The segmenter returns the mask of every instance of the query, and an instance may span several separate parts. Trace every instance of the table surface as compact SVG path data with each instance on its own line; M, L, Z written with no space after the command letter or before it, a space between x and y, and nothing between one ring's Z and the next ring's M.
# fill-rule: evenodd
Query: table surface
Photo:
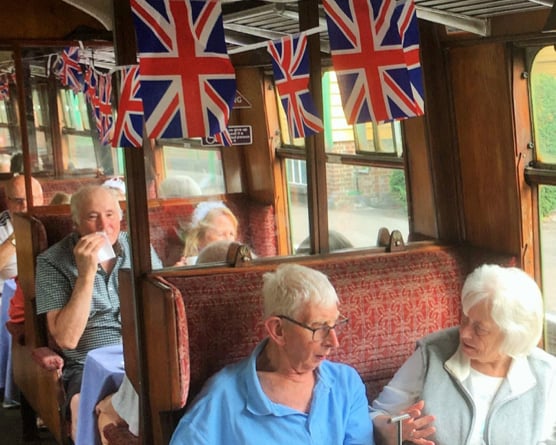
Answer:
M76 445L101 445L98 431L97 420L95 413L95 407L98 402L111 393L116 392L120 385L124 375L124 362L122 345L120 344L100 348L90 351L87 356L85 363L80 396L79 413L76 440Z

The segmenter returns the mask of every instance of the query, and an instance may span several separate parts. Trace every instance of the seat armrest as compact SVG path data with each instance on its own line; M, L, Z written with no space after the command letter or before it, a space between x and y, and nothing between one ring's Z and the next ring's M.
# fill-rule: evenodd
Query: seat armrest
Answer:
M14 340L20 345L25 345L25 328L24 323L15 323L7 320L6 324L6 328L11 335Z

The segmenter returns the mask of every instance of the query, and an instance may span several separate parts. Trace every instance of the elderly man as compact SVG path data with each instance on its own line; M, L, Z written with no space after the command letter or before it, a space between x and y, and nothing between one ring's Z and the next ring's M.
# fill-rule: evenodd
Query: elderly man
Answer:
M372 426L369 416L364 384L355 370L347 365L328 361L327 356L339 346L338 333L348 321L339 312L336 292L326 276L315 270L292 264L283 264L273 273L265 273L263 287L265 326L268 336L259 344L248 358L236 364L227 366L209 380L196 400L182 418L170 441L171 445L276 444L317 444L321 445L374 444Z
M85 186L72 195L70 205L75 231L37 257L36 294L37 314L46 313L49 332L61 349L65 362L63 377L66 394L66 413L71 415L72 437L75 438L80 390L84 363L87 353L93 349L121 342L121 326L118 289L118 272L120 268L129 268L131 264L129 239L126 233L120 231L121 211L117 197L113 191L103 186ZM152 267L163 267L156 253L151 249Z
M17 264L14 232L12 222L12 217L14 213L23 212L27 212L27 206L25 176L19 175L9 180L6 186L7 205L8 209L0 213L0 293L2 290L4 280L17 276ZM37 206L43 205L43 191L41 185L35 178L31 178L33 204Z

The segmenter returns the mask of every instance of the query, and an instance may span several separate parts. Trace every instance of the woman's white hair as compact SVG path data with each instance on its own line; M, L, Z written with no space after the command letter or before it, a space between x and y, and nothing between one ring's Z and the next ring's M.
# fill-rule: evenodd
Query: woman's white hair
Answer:
M339 300L336 292L326 275L316 270L296 264L286 263L278 266L275 272L268 272L263 275L264 284L262 290L264 302L264 311L265 317L276 315L284 315L292 317L297 315L297 311L308 303L328 307L339 304Z
M476 268L467 278L462 289L462 305L463 313L467 315L471 307L484 300L490 301L491 315L493 320L503 333L504 339L500 347L500 353L513 357L528 355L538 344L542 335L543 321L543 304L541 292L537 284L529 275L519 268L486 264Z

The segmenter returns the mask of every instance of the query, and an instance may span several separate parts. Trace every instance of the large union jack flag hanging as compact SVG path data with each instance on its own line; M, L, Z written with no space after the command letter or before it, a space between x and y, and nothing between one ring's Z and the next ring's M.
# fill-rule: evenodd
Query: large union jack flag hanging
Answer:
M67 47L63 50L58 63L57 75L63 86L67 86L77 94L83 90L83 75L81 67L79 63L79 47Z
M283 107L286 112L290 133L296 138L312 135L323 130L322 120L318 115L309 90L309 69L308 56L306 51L307 45L307 36L302 33L296 37L288 36L268 43L268 51L271 55L272 59L275 82L278 89Z
M143 119L143 105L141 100L138 96L139 85L139 66L135 65L126 69L123 76L117 116L114 128L114 133L112 143L112 147L140 147L142 143Z
M424 92L421 67L419 55L419 35L418 24L414 1L412 0L400 0L396 7L396 12L399 32L402 37L402 43L413 94L415 115L422 115L424 112Z
M112 87L112 79L111 74L107 73L108 74L97 74L97 93L93 100L93 104L97 130L99 134L99 138L102 144L106 145L110 143L112 139L113 129L113 120L111 103Z
M139 51L140 73L140 84L139 95L143 101L146 128L150 138L202 137L211 136L224 130L228 122L236 90L235 73L226 51L220 5L219 0L131 0Z
M326 13L333 65L336 71L346 120L351 124L373 121L378 122L415 116L415 103L401 37L398 26L395 0L323 0L324 9Z

